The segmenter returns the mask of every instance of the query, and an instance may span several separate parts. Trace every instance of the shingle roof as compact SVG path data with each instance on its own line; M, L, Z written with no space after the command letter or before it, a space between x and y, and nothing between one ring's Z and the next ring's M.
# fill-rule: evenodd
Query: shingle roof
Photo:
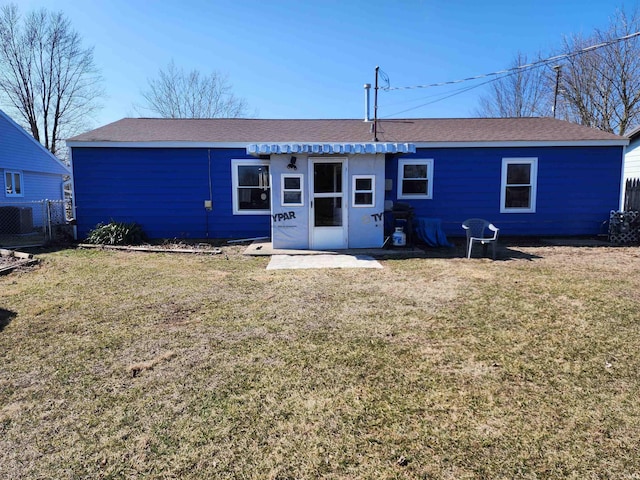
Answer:
M299 142L373 142L372 123L354 119L188 119L125 118L115 122L71 138L69 142ZM378 141L385 142L544 142L621 141L625 138L592 128L550 118L452 118L448 119L402 119L382 120L378 121Z

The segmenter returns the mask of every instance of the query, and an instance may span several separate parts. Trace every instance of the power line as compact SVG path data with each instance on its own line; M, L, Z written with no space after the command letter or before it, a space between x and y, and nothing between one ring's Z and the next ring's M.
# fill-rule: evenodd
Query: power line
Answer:
M397 87L387 87L382 89L386 91L399 90L420 89L444 86L487 78L492 76L505 75L520 71L522 71L550 63L569 58L630 39L635 37L640 36L640 32L636 32L631 34L598 44L594 45L569 53L553 56L546 59L540 60L527 64L507 69L457 80L430 84L426 85L421 85Z
M387 118L421 108L428 105L435 103L466 92L471 90L493 82L514 74L515 73L510 73L500 77L493 78L489 80L476 85L471 86L462 88L456 90L451 93L448 92L444 93L442 97L416 106L381 117L382 118Z
M434 87L458 84L469 81L477 80L485 78L494 77L487 81L472 86L460 88L456 90L428 96L422 98L436 97L440 97L422 104L382 117L387 118L421 108L428 105L433 104L482 86L499 80L517 73L555 62L559 60L573 57L600 48L633 38L639 36L640 32L636 32L616 39L587 47L574 52L555 56L542 60L488 74L471 77L464 79L427 85L423 85L404 87L390 87L383 90L403 90ZM402 103L414 103L410 100Z
M416 98L388 103L380 105L381 108L385 108L402 105L411 104L421 101L434 98L436 99L421 105L422 106L437 102L443 99L460 94L487 84L507 77L515 74L515 72L494 78L476 85L470 86L464 86L453 90L449 90L445 92L432 93L427 95ZM404 111L408 111L414 109L412 108Z

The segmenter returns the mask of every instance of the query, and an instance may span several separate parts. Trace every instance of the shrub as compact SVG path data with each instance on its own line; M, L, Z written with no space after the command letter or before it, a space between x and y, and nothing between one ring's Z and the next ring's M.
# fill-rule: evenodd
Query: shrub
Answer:
M112 245L137 245L146 241L146 236L141 226L133 222L129 223L111 221L109 224L98 224L94 229L90 231L86 241L91 244Z

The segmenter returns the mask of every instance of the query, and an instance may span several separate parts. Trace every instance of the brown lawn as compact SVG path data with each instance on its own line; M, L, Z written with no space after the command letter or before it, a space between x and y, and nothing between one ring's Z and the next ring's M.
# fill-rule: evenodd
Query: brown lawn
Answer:
M523 478L640 479L640 252L639 248L526 246L510 245L496 262L485 259L423 258L382 260L383 269L265 271L268 259L241 256L241 247L225 247L223 255L209 256L66 250L40 255L40 266L0 277L0 478L219 478L223 479L364 478L376 479L421 478Z

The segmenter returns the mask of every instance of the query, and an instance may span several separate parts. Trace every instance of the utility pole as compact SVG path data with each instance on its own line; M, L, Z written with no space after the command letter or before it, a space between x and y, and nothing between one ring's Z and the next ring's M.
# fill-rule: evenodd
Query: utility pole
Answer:
M554 96L553 113L553 117L556 118L556 113L557 99L559 91L559 84L561 73L561 65L556 65L552 68L556 71L556 76L555 91Z
M378 142L377 131L377 120L378 98L378 84L379 66L376 66L375 71L375 76L374 99L374 142Z

